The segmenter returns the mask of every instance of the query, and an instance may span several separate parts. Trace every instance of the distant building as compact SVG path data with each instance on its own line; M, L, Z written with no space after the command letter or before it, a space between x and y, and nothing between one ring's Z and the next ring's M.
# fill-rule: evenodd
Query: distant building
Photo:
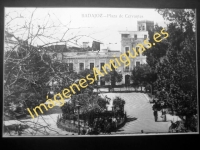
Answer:
M17 51L21 48L19 47L23 47L23 49L25 49L29 47L30 47L30 48L35 50L36 48L34 46L30 45L28 45L28 41L27 40L25 41L17 37L16 37L12 34L6 31L5 30L4 41L4 49L5 53L7 51L12 51L19 52Z
M138 21L137 26L137 30L140 31L145 31L152 30L154 27L154 22L153 21L143 20L142 21Z
M96 66L99 70L103 70L101 68L105 63L109 64L110 59L113 59L118 58L119 60L120 55L127 52L127 51L132 50L133 46L137 50L139 50L139 47L135 47L140 43L143 44L143 40L148 39L148 30L154 27L154 23L153 21L149 21L143 20L145 21L138 21L137 24L137 31L118 31L121 35L121 49L116 47L117 43L111 44L106 45L99 42L94 41L92 44L92 47L88 47L89 43L87 42L83 42L83 47L81 48L75 49L67 47L66 51L60 52L56 52L57 54L57 59L68 65L70 69L72 69L77 72L81 71L87 68L92 70L94 66L95 68ZM128 84L132 81L130 79L131 73L131 71L135 66L146 63L146 58L147 57L142 54L138 54L140 55L135 58L130 58L130 65L126 67L125 66L124 64L120 66L116 69L116 71L121 72L123 76L123 81L117 84ZM110 84L99 80L97 85L105 85ZM48 54L52 55L56 53L48 51Z
M5 52L11 50L12 50L16 51L19 47L18 41L17 40L14 36L14 35L5 31L4 39L5 37L4 42L4 50Z

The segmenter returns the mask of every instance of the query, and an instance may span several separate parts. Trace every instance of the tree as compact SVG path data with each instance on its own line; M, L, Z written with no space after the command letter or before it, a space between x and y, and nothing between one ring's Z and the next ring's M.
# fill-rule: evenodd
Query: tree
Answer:
M166 31L168 32L169 36L167 39L163 40L144 53L147 57L147 63L150 65L151 69L155 70L157 74L157 79L155 83L155 88L159 91L163 91L166 93L162 99L171 106L174 111L181 117L186 115L186 123L188 128L191 128L189 121L197 112L197 102L196 67L196 55L195 26L195 10L189 9L160 9L156 10L168 21L168 23ZM150 37L150 41L152 41L151 37L154 32L160 32L156 26L154 30ZM159 50L162 53L158 53Z
M70 42L75 43L82 36L77 34L72 35L67 33L71 31L68 25L64 24L52 13L40 14L40 9L34 9L30 8L30 9L19 10L13 11L6 9L5 20L5 36L4 71L4 106L7 107L8 113L11 117L15 117L15 112L11 112L11 109L9 109L13 104L20 108L23 103L23 109L32 108L41 103L46 101L46 97L52 87L49 85L50 81L57 82L56 87L56 92L67 86L73 82L73 77L74 71L66 68L62 61L63 60L53 59L49 54L46 48L47 47L57 43L63 43ZM75 32L81 28L73 28L73 32L77 33ZM52 54L56 56L56 53ZM38 13L40 16L38 17Z
M148 64L141 64L140 66L136 66L132 71L132 73L131 77L133 81L133 85L134 87L138 87L141 86L141 92L142 90L142 86L147 86L149 83L152 87L153 90L153 81L154 83L156 79L156 75L155 71L152 70Z
M125 100L117 96L113 99L113 111L118 114L122 114L120 115L124 114L124 110Z
M142 65L144 71L143 78L143 83L146 88L150 85L151 87L151 93L154 94L153 92L154 90L154 83L157 79L157 75L155 71L156 70L154 70L147 64L143 64L145 65Z
M165 40L161 41L163 42L157 42L156 45L151 48L150 49L143 52L144 55L147 56L146 59L147 63L153 71L154 69L155 71L156 64L159 62L160 58L161 58L166 55L167 48L168 46L168 42ZM150 43L154 43L155 42L153 38L154 33L160 33L160 31L164 28L160 26L159 26L156 24L154 28L152 29L154 30L148 30L149 36L149 41Z
M142 85L143 81L142 77L143 75L143 71L144 71L142 67L138 66L136 67L132 70L132 74L131 77L133 81L133 87L135 87L135 89L140 86L141 86L141 91L142 89Z
M123 78L123 77L121 73L116 71L117 70L112 70L114 71L107 72L109 73L105 75L102 79L107 82L111 82L111 88L114 88L116 83L117 82L121 82ZM110 87L109 90L110 92Z
M95 113L101 113L105 111L106 111L107 107L106 105L110 103L104 98L98 95L98 93L94 93L93 90L94 89L92 85L84 89L83 90L82 92L78 94L72 95L70 102L64 104L61 108L64 116L72 116L70 117L66 117L65 119L73 118L74 120L76 117L75 113L76 105L79 104L80 106L80 110L82 118L83 116L84 121L89 120L87 121L92 122L92 120L90 120L91 117L95 115Z
M36 100L37 99L41 100L45 98L48 90L45 84L48 81L52 71L49 65L50 58L46 55L41 56L39 53L34 53L32 49L27 48L25 53L24 50L24 46L22 45L18 51L6 51L5 54L5 58L8 60L4 62L5 67L4 74L4 91L5 89L4 99L6 102L15 101L17 102L20 101L24 104L23 101L27 99L32 99L30 98L34 96ZM30 94L33 93L32 95Z

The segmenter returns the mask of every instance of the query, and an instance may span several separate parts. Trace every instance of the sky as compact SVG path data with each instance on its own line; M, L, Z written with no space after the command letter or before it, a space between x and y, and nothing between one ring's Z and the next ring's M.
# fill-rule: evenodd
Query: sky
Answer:
M137 20L147 20L154 21L154 25L156 23L161 26L166 27L165 22L162 16L155 11L155 9L124 8L36 8L5 8L5 14L9 14L5 18L5 28L9 26L11 28L8 30L18 37L25 39L29 32L25 29L31 25L29 24L32 12L34 11L33 18L31 23L32 24L31 28L32 30L29 34L32 33L34 36L37 32L39 27L44 27L46 28L43 33L41 29L39 33L45 34L39 38L34 38L32 45L43 45L46 43L55 41L58 39L69 40L68 44L76 45L76 44L80 45L84 42L90 42L93 40L100 41L105 44L120 44L121 37L118 31L126 31L124 30L133 31L137 31ZM52 28L52 26L60 26L56 27ZM16 16L21 16L17 18Z

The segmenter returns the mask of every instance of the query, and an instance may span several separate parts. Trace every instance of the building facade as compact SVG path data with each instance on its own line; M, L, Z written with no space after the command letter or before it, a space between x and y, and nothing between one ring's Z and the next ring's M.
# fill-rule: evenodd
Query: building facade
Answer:
M137 48L137 44L143 44L144 40L148 39L148 30L154 27L154 23L155 22L143 20L145 21L138 21L137 24L137 31L119 31L119 32L121 36L121 49L115 50L110 50L108 47L103 49L100 44L100 49L98 50L86 51L62 52L63 53L59 52L58 51L56 60L57 59L68 65L70 69L72 69L77 72L79 72L85 69L91 69L91 70L95 67L101 70L102 66L107 63L108 64L111 59L119 58L121 54L126 53L130 50L133 54L132 48L135 48L138 52L139 48L138 46ZM143 54L139 54L136 58L130 58L130 65L127 66L123 65L120 66L115 70L123 75L123 79L121 83L115 83L119 85L122 84L127 84L131 83L130 76L131 76L131 72L135 66L146 63L146 58ZM99 85L110 85L110 83L103 82L99 79L98 84ZM88 43L84 41L83 46L83 47L87 47ZM50 56L54 53L49 52Z

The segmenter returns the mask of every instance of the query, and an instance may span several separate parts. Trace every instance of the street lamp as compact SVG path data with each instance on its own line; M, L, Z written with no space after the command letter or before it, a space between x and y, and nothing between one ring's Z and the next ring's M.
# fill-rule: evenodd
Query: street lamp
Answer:
M80 135L80 124L79 113L80 105L78 103L76 106L78 109L78 135Z

